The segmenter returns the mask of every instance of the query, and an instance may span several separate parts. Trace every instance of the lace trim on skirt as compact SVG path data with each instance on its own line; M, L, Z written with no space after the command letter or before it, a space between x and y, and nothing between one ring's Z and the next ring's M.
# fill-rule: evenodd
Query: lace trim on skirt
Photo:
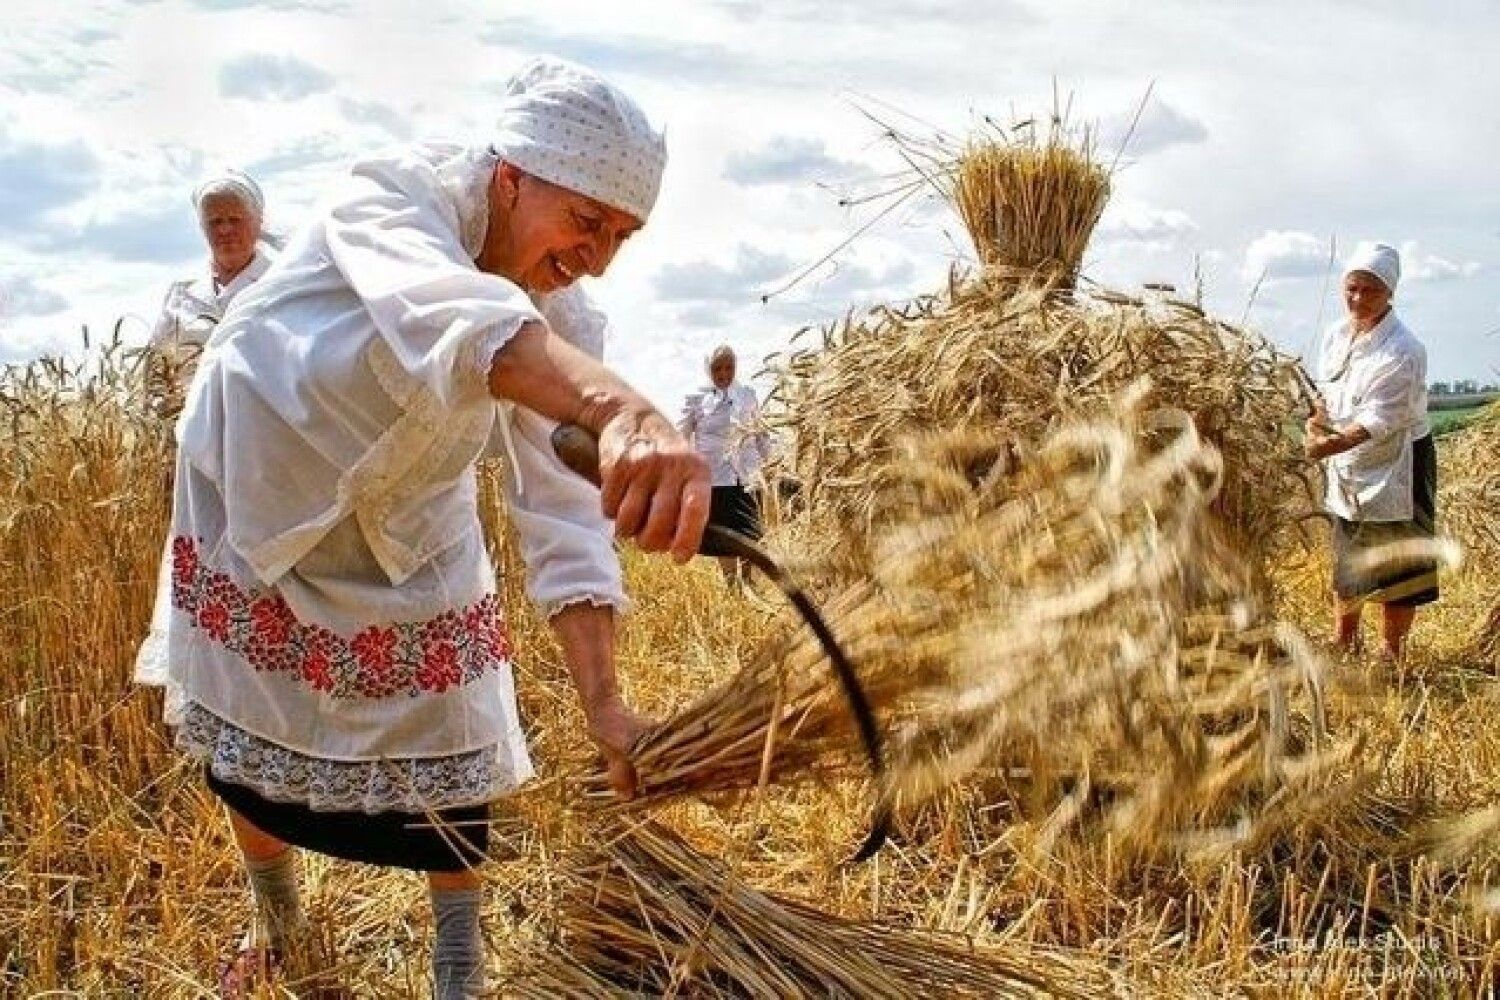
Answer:
M294 751L245 731L193 702L186 704L174 741L181 751L207 764L216 778L247 787L269 800L307 805L313 811L413 812L490 802L512 791L520 784L508 753L499 745L447 756L351 762L328 760Z

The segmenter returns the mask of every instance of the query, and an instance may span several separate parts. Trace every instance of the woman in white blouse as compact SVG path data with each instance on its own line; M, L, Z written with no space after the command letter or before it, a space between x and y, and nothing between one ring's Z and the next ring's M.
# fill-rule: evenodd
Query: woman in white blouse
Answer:
M272 273L244 293L214 333L180 421L171 547L153 633L142 650L138 676L167 686L167 714L181 748L205 764L208 786L226 803L249 873L261 933L222 974L226 995L247 995L268 965L310 963L291 844L354 860L427 871L436 931L432 976L438 1000L481 995L485 985L478 921L488 805L533 774L512 689L512 644L477 513L475 463L496 423L508 454L506 493L533 597L557 634L594 743L606 758L617 793L631 795L635 779L627 752L647 725L621 701L614 668L615 613L626 604L612 534L684 561L696 551L709 510L708 468L665 417L584 349L603 338L576 278L601 275L653 208L666 155L660 134L630 98L588 70L554 60L534 60L512 79L491 144L425 146L362 162L327 208L292 240ZM581 425L599 437L603 493L561 465L548 441L559 420Z
M264 195L254 180L242 172L231 170L207 180L194 191L192 200L210 253L205 273L174 282L170 287L147 344L148 389L154 411L164 416L174 416L181 408L183 396L195 370L200 351L234 297L263 275L272 262L260 246L263 233Z
M1361 613L1367 602L1381 605L1384 656L1399 660L1418 607L1438 599L1437 566L1430 558L1399 554L1400 543L1433 538L1437 481L1436 453L1426 415L1426 350L1397 316L1392 303L1401 272L1398 251L1385 244L1362 244L1347 264L1342 288L1348 317L1327 330L1321 350L1320 375L1325 400L1306 426L1306 454L1326 464L1326 506L1333 519L1336 644L1346 651L1358 647Z
M760 424L758 403L754 390L736 380L737 359L729 345L720 345L706 362L711 385L687 396L679 427L709 464L712 483L712 509L710 520L756 540L763 534L755 494L763 467L770 457L770 436ZM726 579L733 585L741 581L743 568L734 557L718 558Z

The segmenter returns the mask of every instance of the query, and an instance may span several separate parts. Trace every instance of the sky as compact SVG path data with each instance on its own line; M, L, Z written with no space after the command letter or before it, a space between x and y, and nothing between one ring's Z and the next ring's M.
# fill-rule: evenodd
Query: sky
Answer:
M170 281L203 270L205 253L189 198L196 181L221 164L248 169L267 191L269 226L285 233L311 217L353 161L391 146L430 138L484 142L509 74L528 56L547 52L591 65L630 92L665 129L671 159L654 217L589 291L612 319L606 359L670 413L703 378L703 359L719 342L734 345L748 374L802 330L855 310L935 290L973 254L958 222L936 194L923 191L881 216L878 196L906 166L886 133L966 135L987 116L1007 123L1067 105L1070 122L1093 129L1100 154L1114 167L1113 196L1084 265L1089 279L1129 292L1150 281L1201 288L1212 311L1261 330L1293 354L1310 354L1319 328L1341 315L1328 260L1371 238L1402 247L1406 273L1397 300L1404 319L1428 346L1430 379L1500 381L1500 61L1500 3L1470 0L1421 5L1391 0L1258 0L1115 2L1092 0L734 0L514 3L449 0L5 0L0 6L0 363L83 349L80 329L142 342Z

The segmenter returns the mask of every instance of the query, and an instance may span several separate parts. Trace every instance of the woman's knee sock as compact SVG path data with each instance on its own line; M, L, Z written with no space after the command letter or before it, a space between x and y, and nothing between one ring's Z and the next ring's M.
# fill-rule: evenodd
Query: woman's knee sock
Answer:
M480 932L480 913L483 890L479 887L459 889L429 889L436 933L433 954L434 1000L472 1000L483 995L485 988L483 942Z
M288 849L271 858L263 860L244 859L259 920L268 937L268 942L272 947L283 950L306 928L306 919L302 908L298 883L296 851Z

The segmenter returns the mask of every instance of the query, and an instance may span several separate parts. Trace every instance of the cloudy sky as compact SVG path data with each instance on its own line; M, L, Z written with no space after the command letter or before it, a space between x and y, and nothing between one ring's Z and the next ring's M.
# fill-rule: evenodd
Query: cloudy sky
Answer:
M1199 272L1209 305L1228 319L1246 318L1296 354L1309 351L1317 323L1337 316L1337 300L1323 294L1331 240L1342 252L1371 237L1402 246L1408 276L1399 296L1406 319L1429 346L1431 377L1500 379L1500 64L1500 5L1488 0L1419 5L1391 0L1238 0L1136 4L1098 0L742 0L510 3L493 0L4 0L0 14L0 362L78 348L80 326L107 331L123 316L125 337L140 341L169 281L204 266L188 192L212 165L240 164L264 183L272 227L290 230L309 215L350 161L386 146L431 137L483 139L507 75L528 55L546 51L591 64L624 85L665 125L672 157L656 216L591 291L612 315L611 360L667 408L700 379L703 354L726 339L752 361L783 346L794 331L859 306L932 290L970 249L949 213L933 196L911 198L868 227L882 203L840 204L885 190L902 166L879 124L962 135L984 114L1004 119L1052 109L1054 89L1071 103L1071 120L1094 125L1109 159L1148 86L1151 96L1115 174L1115 196L1091 248L1088 274L1124 289L1162 280L1188 290Z

